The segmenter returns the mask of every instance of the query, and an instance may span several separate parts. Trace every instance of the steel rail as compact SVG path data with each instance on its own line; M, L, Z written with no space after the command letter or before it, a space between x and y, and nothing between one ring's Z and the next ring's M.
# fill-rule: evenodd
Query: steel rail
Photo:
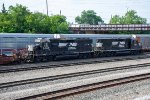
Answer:
M145 73L147 74L135 75L131 76L117 79L110 80L101 82L94 83L81 86L79 86L71 88L60 90L52 92L41 94L31 96L27 97L25 97L17 99L18 100L23 100L21 99L28 100L34 100L32 99L36 100L34 99L38 100L36 99L41 100L54 100L63 98L68 96L81 94L82 93L88 92L100 89L112 87L125 84L133 82L140 81L148 79L150 79L150 73Z
M102 60L98 61L99 60L91 61L86 61L78 62L63 64L54 64L39 66L30 67L18 68L14 68L4 69L0 69L0 73L7 73L12 72L27 71L33 70L44 69L53 68L66 67L70 66L83 65L90 64L103 63L110 62L125 61L130 60L143 59L150 58L150 56L145 56L147 57L138 57L134 58L134 57L121 58L117 58L109 60L110 59L106 60Z
M119 71L127 69L132 69L139 68L150 67L150 63L144 63L146 64L141 64L133 65L118 67L111 68L101 69L88 71L82 72L70 73L61 75L51 76L44 77L32 79L23 80L19 81L10 82L4 83L0 83L0 88L1 90L5 88L9 88L11 87L24 85L36 83L49 81L53 81L61 79L76 77L88 75L104 73L108 72Z

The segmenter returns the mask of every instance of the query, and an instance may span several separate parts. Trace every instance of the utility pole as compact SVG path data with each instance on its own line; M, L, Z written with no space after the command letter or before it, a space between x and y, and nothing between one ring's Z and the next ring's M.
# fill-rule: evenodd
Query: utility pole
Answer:
M47 17L48 15L48 1L46 0L46 4L47 12Z
M60 16L61 14L61 9L60 11Z

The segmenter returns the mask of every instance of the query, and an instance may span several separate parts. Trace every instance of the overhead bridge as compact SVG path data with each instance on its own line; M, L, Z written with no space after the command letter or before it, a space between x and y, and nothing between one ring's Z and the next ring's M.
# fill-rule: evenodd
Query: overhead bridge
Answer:
M72 24L74 25L70 25L69 27L71 31L76 32L84 32L84 31L88 32L91 31L89 32L93 31L97 31L101 32L108 31L150 31L150 24L109 24L95 25L88 25L76 24Z

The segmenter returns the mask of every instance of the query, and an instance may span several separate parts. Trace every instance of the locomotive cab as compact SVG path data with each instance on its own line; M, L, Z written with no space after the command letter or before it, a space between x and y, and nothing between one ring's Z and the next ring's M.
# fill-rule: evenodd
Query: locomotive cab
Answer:
M43 61L46 59L48 59L44 57L47 55L49 55L50 50L49 47L49 40L47 39L38 38L36 39L35 40L35 45L28 45L28 53L27 62Z

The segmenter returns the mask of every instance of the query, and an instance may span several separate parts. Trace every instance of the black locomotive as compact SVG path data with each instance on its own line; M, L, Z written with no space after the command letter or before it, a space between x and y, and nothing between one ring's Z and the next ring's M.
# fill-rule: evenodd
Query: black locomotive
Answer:
M28 48L28 54L26 58L26 61L31 62L35 62L46 61L55 60L59 58L68 58L70 57L83 58L99 57L104 56L111 56L123 54L136 54L141 53L141 45L139 41L135 38L131 38L102 38L94 40L89 38L80 38L70 39L72 38L67 39L63 38L57 39L46 39L48 38L38 39L36 41L36 45L29 45Z
M27 60L32 61L41 61L56 60L57 58L68 57L78 57L82 58L81 56L93 55L92 54L92 39L42 39L34 46L29 46L28 52L29 51L27 58Z

